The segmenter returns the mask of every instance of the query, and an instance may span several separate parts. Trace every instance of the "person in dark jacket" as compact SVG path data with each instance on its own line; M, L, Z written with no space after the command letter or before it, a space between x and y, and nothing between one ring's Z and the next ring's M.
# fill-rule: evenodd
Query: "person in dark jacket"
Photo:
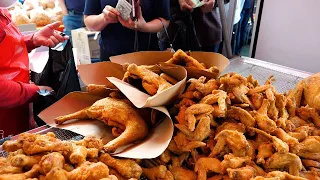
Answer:
M215 0L209 0L203 1L204 5L198 8L193 8L195 5L189 0L171 0L170 2L171 20L168 29L168 36L164 29L159 35L159 45L161 50L165 50L170 47L169 44L172 43L174 50L181 49L185 50L200 51L217 52L218 48L218 44L222 41L222 28L219 16L218 15Z

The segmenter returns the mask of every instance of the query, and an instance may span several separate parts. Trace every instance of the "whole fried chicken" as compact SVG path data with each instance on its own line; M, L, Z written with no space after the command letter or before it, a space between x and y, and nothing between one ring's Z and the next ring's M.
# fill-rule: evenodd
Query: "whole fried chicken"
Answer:
M127 66L125 75L124 76L123 80L126 82L128 82L128 78L130 77L136 79L138 78L142 80L142 85L145 90L151 95L154 95L163 91L173 86L171 84L163 78L161 77L157 74L149 70L142 66L138 66L135 64L131 64Z
M146 123L138 113L136 109L132 105L128 103L124 100L115 99L107 97L96 102L90 107L84 109L72 114L58 117L54 120L58 124L62 124L68 120L77 119L97 119L103 122L108 125L114 122L121 125L125 127L124 132L120 136L109 142L103 148L108 152L114 152L118 147L132 143L132 142L140 140L146 137L148 133L148 128Z

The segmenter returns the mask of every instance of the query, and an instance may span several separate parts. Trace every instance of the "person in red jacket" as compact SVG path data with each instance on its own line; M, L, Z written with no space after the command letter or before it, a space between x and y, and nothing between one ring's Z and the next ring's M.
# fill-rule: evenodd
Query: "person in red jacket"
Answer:
M67 39L67 36L64 37L60 35L60 32L53 30L61 25L59 22L52 23L46 26L34 34L23 36L19 31L16 25L12 22L10 14L6 7L11 5L17 0L1 0L0 3L0 132L4 132L4 137L11 135L15 135L28 130L29 128L29 104L36 96L38 90L46 89L47 90L52 90L50 87L38 86L34 84L30 84L29 73L29 65L28 52L37 47L42 46L46 46L53 47Z

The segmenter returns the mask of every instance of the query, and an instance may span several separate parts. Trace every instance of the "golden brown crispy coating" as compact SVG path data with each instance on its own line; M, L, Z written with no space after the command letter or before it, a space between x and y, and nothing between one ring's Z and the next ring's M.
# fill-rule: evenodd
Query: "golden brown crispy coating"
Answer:
M88 118L100 120L109 125L110 121L115 122L124 126L125 126L125 130L120 136L109 142L103 148L108 152L114 152L118 147L129 144L135 141L140 140L146 136L148 132L148 128L146 123L137 112L136 108L122 100L114 99L107 97L96 102L90 107L72 114L56 118L55 120L57 124L61 124L68 120L77 119L88 119Z
M120 174L124 177L129 179L130 178L135 178L139 179L142 173L142 169L141 168L135 161L128 159L117 159L110 156L109 154L105 153L100 156L99 161L100 161L114 169Z
M258 86L254 88L249 90L247 94L247 95L251 95L265 92L265 91L271 87L271 85L269 84L266 85Z
M278 119L279 112L276 106L276 99L274 94L271 88L270 88L266 90L266 96L270 103L270 105L268 111L268 115L272 120L277 121Z
M267 113L270 106L270 101L266 99L264 99L262 105L258 111L254 111L252 112L253 116L257 122L259 128L269 133L273 132L277 127L276 122L271 119L268 117L268 113Z
M3 174L15 174L22 173L23 171L21 167L15 167L10 164L10 160L8 158L0 157L0 175Z
M179 167L172 167L174 168L170 168L170 172L171 172L175 180L195 180L197 179L197 175L194 171L186 169L187 168Z
M147 177L150 180L166 179L167 180L174 180L174 178L172 174L169 170L167 170L166 166L161 165L156 167L150 168L142 168L143 172L143 175Z
M159 156L160 161L165 164L169 163L171 160L171 156L172 156L171 152L167 149Z
M206 82L205 83L206 78L203 76L198 79L196 79L192 78L187 81L191 83L190 84L187 90L187 92L190 91L195 91L195 90L201 93L203 97L208 95L212 93L212 91L217 90L219 89L220 84L217 80L213 79L211 79Z
M213 157L219 154L224 148L224 146L228 146L232 151L235 156L244 156L246 155L249 148L249 146L248 142L243 134L237 131L231 130L222 130L215 138L215 139L217 142L214 148L209 156L212 157Z
M241 108L232 106L231 107L227 112L227 117L233 118L240 121L240 122L249 127L254 127L256 123L256 120L253 118L249 112Z
M288 136L289 134L290 136L295 138L300 142L301 142L307 138L311 132L311 128L308 126L301 126L297 128L292 132L288 132Z
M226 130L233 130L243 133L247 132L246 131L246 127L245 125L241 123L225 122L223 124L217 127L215 135L216 133L216 135L219 134L221 131Z
M312 121L316 127L320 127L320 116L316 110L317 109L311 108L307 105L308 106L297 108L296 111L297 115L302 119L306 121L310 119L312 120Z
M251 157L247 156L241 157L236 157L232 154L228 154L224 156L224 160L221 163L223 169L225 170L229 168L234 169L246 166L251 160Z
M278 128L272 133L280 139L288 144L290 148L293 148L299 144L299 143L298 139L295 138L286 133L283 129L279 128Z
M263 143L259 146L258 150L257 159L257 164L265 164L265 159L271 157L273 153L273 144L269 143Z
M310 180L312 179L313 180L320 180L320 177L317 175L318 174L312 171L301 171L300 173L300 177Z
M255 108L255 109L259 109L261 107L264 97L265 96L261 93L254 93L254 94L250 96L250 99L252 103Z
M70 162L73 164L81 164L85 162L87 157L87 148L83 146L79 146L75 145L74 144L73 149L69 157Z
M174 85L178 83L179 81L168 75L164 73L161 73L160 76L161 77L171 84Z
M318 161L316 161L308 159L301 159L302 163L305 168L315 167L316 168L320 168L320 162Z
M267 177L276 177L280 179L281 180L307 180L304 178L300 177L291 175L286 172L276 171L272 171L274 172L269 172L267 175Z
M103 144L102 140L93 135L88 135L90 136L83 137L85 138L79 141L75 141L76 144L80 146L83 146L87 148L94 148L100 150L102 150L103 146Z
M40 172L45 175L50 172L53 168L57 167L59 168L63 168L65 164L65 161L64 156L57 152L53 152L53 153L48 154L42 157L40 163L39 161L40 168L41 166Z
M309 105L311 107L316 109L320 109L320 86L319 88L320 80L320 73L317 73L303 80L304 89L303 94L305 103Z
M178 151L183 152L189 152L194 149L199 147L203 147L207 145L203 142L199 141L190 141L188 140L186 135L181 132L178 132L176 136L173 139L178 150ZM180 154L179 152L178 154Z
M25 167L30 168L34 166L34 165L39 163L43 155L37 155L29 156L22 154L18 154L16 155L15 155L11 157L10 158L11 165L17 167Z
M215 107L215 111L217 112L219 112L214 115L221 118L226 116L227 106L227 97L228 99L227 93L221 90L214 90L213 89L212 94L210 94L201 99L200 103L205 104L214 105L212 104L218 103L218 109L217 111Z
M288 110L290 117L294 117L296 114L296 109L300 107L302 95L303 95L304 86L304 82L300 81L302 82L299 82L295 88L295 89L289 91L289 93L287 97L287 106L286 106Z
M221 161L215 158L212 158L205 157L198 159L198 160L195 165L194 171L198 173L198 180L206 180L207 178L207 173L208 171L212 171L216 173L223 174L223 169L221 163Z
M232 168L227 169L228 174L231 179L238 180L249 180L254 177L256 176L256 172L254 168L250 166L245 166L245 167L234 169L230 169Z
M24 173L18 174L0 174L0 180L24 180L30 178L34 178L38 176L40 168L40 166L36 164L36 165L33 166L32 169Z
M141 66L137 66L136 64L129 64L127 68L123 80L126 81L127 81L128 78L133 76L142 79L142 85L145 90L151 95L154 95L163 91L173 86L171 84L163 78L161 77L157 74Z
M195 131L196 119L195 115L206 114L208 115L214 110L212 106L207 104L196 104L187 108L185 112L185 120L187 124L186 124L190 131Z
M299 176L299 173L302 169L303 168L301 160L297 155L290 153L274 153L271 157L267 159L266 163L264 165L265 168L270 170L271 169L275 170L276 169L288 169L288 170L290 174L295 176Z

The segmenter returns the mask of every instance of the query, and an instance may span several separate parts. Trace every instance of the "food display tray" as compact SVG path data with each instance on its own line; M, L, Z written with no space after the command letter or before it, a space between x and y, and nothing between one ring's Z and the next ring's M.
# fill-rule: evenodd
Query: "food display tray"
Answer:
M298 82L303 79L313 74L306 72L274 64L267 62L249 58L243 57L239 57L230 60L230 64L222 74L231 72L235 72L240 74L246 77L250 75L250 74L262 84L271 76L274 76L275 80L274 85L277 90L282 93L286 92L291 89L293 89ZM73 132L66 130L51 127L46 125L47 126L42 126L27 132L31 133L35 133L44 134L48 132L53 132L56 136L58 138L62 140L79 140L83 138L83 136ZM0 157L8 154L2 150L2 148L0 146ZM15 139L18 137L14 136L10 139Z

